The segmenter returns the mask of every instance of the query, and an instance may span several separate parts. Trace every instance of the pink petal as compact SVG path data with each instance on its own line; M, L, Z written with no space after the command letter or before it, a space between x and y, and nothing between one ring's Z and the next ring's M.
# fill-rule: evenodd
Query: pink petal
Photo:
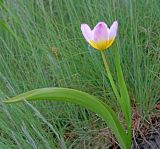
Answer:
M118 22L116 21L114 21L110 28L109 39L112 39L116 37L118 28Z
M93 39L95 43L100 42L102 42L108 40L109 34L109 30L107 25L103 22L100 22L94 27L93 32L94 39Z
M87 24L81 24L81 30L84 37L88 42L93 39L92 32L90 28Z

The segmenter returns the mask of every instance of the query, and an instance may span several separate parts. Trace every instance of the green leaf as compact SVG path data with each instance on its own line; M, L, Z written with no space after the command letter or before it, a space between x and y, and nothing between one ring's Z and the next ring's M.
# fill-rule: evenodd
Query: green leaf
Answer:
M114 56L114 60L116 67L117 74L119 86L121 97L121 101L125 111L124 115L125 115L126 120L128 128L128 138L130 138L130 144L131 142L131 122L132 124L131 117L131 106L130 99L127 88L125 82L121 66L120 61L120 59L118 51L115 47L113 50Z
M76 104L81 106L94 112L104 119L110 129L112 130L120 144L123 149L127 149L130 148L128 141L127 135L124 129L120 123L114 111L107 105L95 97L88 94L84 92L72 89L64 88L41 88L43 89L38 89L27 92L14 97L9 99L9 100L4 101L4 103L11 103L23 101L23 99L30 100L30 101L35 100L49 100L62 101Z

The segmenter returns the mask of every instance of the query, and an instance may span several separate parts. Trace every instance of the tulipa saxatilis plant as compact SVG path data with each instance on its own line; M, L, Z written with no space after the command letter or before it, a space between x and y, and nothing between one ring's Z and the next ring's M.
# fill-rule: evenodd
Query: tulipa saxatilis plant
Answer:
M100 100L93 96L87 93L78 90L66 88L55 88L57 87L49 88L43 88L37 89L30 91L21 94L4 101L4 103L13 103L22 101L27 100L32 101L37 100L41 100L60 101L67 102L79 105L94 112L100 116L106 123L110 129L111 129L118 141L121 148L124 149L130 149L131 147L131 111L130 100L127 89L124 79L121 67L120 62L119 54L117 49L113 49L114 59L116 69L117 73L118 83L118 88L115 84L106 59L104 52L104 50L110 47L116 38L118 26L118 22L116 21L111 25L110 29L104 22L99 22L94 28L92 31L89 26L86 24L82 24L81 26L81 30L84 37L89 44L94 48L101 52L102 58L107 74L111 86L115 95L120 106L125 119L125 124L126 122L127 127L124 127L121 123L115 111L106 104Z

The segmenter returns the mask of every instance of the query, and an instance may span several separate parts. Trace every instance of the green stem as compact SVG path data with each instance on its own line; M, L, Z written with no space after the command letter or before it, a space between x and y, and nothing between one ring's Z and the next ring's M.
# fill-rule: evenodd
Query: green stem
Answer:
M121 107L122 112L125 112L123 108L122 101L121 103L121 98L119 94L119 92L118 92L116 87L112 76L110 70L106 59L103 51L101 51L101 53L102 57L106 72L107 72L108 78L110 82L111 86L118 101Z
M127 125L128 133L127 131L129 141L128 142L130 145L131 143L131 116L130 105L130 101L128 93L124 80L119 58L118 52L116 53L115 51L115 59L116 59L115 61L116 67L118 78L119 86L122 88L120 89L121 97L119 94L119 92L118 92L115 84L111 73L105 56L103 50L101 53L103 61L108 77L109 80L112 88L117 99L120 105L122 111L125 117L126 123L127 121Z

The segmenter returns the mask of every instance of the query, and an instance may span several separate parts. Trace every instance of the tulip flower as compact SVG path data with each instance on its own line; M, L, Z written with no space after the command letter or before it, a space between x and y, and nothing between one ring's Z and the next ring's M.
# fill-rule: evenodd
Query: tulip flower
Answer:
M127 126L124 127L116 113L111 107L104 102L89 94L78 90L67 88L44 88L32 90L21 94L9 99L10 100L2 101L5 103L13 103L22 101L27 100L31 101L36 100L62 101L71 103L79 105L85 108L94 112L101 117L112 131L119 142L120 148L127 149L131 149L131 143L132 139L131 130L132 123L131 118L131 109L130 100L128 92L123 75L122 70L120 63L120 59L117 48L113 49L114 60L116 68L118 81L115 85L115 83L110 70L103 50L109 48L115 40L117 33L118 25L118 21L114 21L110 28L103 22L99 22L92 31L87 24L81 24L81 28L83 35L89 44L94 48L101 51L102 57L107 74L112 88L118 101L125 119ZM61 140L57 132L54 132L59 142Z
M107 25L107 24L103 22L99 22L94 28L92 31L91 28L86 24L81 24L81 30L84 37L89 44L94 48L98 50L104 50L110 47L114 41L116 37L117 33L118 26L118 22L116 21L115 20L109 29Z

